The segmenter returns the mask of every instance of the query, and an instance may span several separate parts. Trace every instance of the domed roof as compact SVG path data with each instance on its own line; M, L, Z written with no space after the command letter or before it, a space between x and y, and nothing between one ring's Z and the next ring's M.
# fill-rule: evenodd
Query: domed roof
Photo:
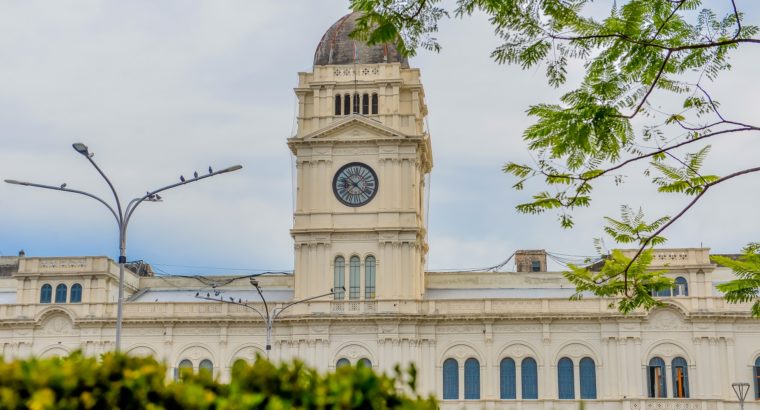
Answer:
M361 12L353 12L342 17L327 30L320 41L314 56L314 65L345 65L356 64L401 63L402 67L409 68L408 59L400 55L396 47L391 44L384 44L369 46L362 41L349 38L349 34L355 29L357 19L361 16Z

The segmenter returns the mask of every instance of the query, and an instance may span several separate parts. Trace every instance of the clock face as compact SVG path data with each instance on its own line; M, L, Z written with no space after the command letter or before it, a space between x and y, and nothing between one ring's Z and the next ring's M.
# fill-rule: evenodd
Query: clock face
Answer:
M348 206L354 207L363 206L373 199L377 191L378 185L377 175L370 167L361 163L355 162L342 166L336 174L333 180L333 190L336 197L340 202Z

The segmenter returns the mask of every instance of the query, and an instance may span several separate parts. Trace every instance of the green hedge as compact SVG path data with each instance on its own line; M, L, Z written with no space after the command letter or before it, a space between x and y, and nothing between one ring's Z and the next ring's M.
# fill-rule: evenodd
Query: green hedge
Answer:
M151 358L142 358L108 353L98 359L75 353L64 358L14 360L10 362L0 361L0 409L187 409L285 409L289 408L338 409L370 408L379 409L437 409L437 402L431 397L423 398L414 393L415 372L413 367L406 376L396 369L396 376L379 375L364 366L346 366L327 374L321 374L297 361L276 366L261 357L252 365L239 361L232 369L232 381L227 385L213 379L207 371L199 374L183 373L181 381L169 381L166 377L166 367ZM406 395L403 390L413 392Z

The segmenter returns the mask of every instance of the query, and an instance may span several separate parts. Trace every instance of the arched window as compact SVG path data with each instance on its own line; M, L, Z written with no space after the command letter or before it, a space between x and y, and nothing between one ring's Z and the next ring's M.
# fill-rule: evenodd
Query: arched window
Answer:
M60 284L56 286L55 299L55 303L66 303L67 299L67 286L64 284Z
M665 373L665 364L664 360L658 357L655 357L650 360L648 368L648 392L650 398L663 398L667 397Z
M459 398L458 391L459 384L458 377L458 363L454 358L450 358L443 362L443 400L456 400Z
M49 284L44 284L41 289L40 298L40 303L51 303L52 297L52 286Z
M355 93L353 97L353 112L354 114L358 114L360 111L359 112L360 106L360 97L358 93Z
M349 275L349 299L360 299L360 260L358 256L353 256L350 258Z
M80 303L82 298L82 288L81 284L76 283L74 284L73 284L71 288L70 299L70 303Z
M345 288L345 261L343 257L339 256L335 258L334 265L334 299L338 300L342 300L345 296L345 292L341 288Z
M370 360L366 358L363 358L358 361L358 365L364 366L368 368L372 368L372 364Z
M335 98L335 103L334 114L337 115L341 115L341 97L340 95L336 95Z
M579 365L580 393L580 399L597 399L596 385L595 364L594 360L586 356L585 358L581 359Z
M516 369L514 360L510 358L503 358L500 363L500 399L516 399Z
M521 375L522 399L538 399L537 363L533 358L525 358L521 363Z
M362 114L366 115L370 113L369 108L369 94L365 93L362 97Z
M367 256L365 259L365 299L375 299L375 290L376 268L376 262L374 256Z
M574 386L573 363L571 359L565 357L559 360L557 368L558 368L558 389L559 399L574 399Z
M205 359L200 362L199 367L199 373L203 373L206 372L210 375L214 374L213 373L213 364L210 360L206 359Z
M338 368L346 366L350 366L350 362L349 360L345 358L342 358L338 360L336 364L336 368Z
M673 295L676 296L688 296L688 285L687 280L683 277L677 277L675 280L675 286L673 291Z
M759 357L755 360L753 371L754 369L755 397L756 399L760 399L760 357Z
M344 97L344 104L343 115L349 115L351 112L351 98L349 94L345 94Z
M681 357L677 357L672 360L671 364L673 393L673 398L689 398L688 377L688 366L686 360Z
M378 114L378 94L374 93L372 95L371 109L371 113L374 114Z
M470 358L465 361L464 370L464 395L466 400L480 400L480 368L479 361L474 358Z
M187 374L191 374L193 370L193 365L191 361L187 359L183 359L179 364L175 372L175 379L180 379L183 375Z

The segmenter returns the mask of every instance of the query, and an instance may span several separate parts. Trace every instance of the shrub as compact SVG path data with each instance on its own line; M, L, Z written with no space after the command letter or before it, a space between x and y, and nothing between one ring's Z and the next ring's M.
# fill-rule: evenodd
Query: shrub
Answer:
M37 359L33 358L8 362L0 361L0 409L178 409L218 409L222 410L302 408L315 409L346 409L363 408L386 409L437 409L437 402L431 397L423 398L416 394L414 388L416 375L413 367L406 377L397 368L395 376L380 375L363 366L343 366L332 373L322 374L298 361L276 365L260 357L253 365L242 362L235 363L232 373L232 381L228 384L217 382L206 371L199 374L183 373L181 381L167 381L165 366L150 358L133 357L112 353L105 354L99 359L84 356L78 352L64 358Z

